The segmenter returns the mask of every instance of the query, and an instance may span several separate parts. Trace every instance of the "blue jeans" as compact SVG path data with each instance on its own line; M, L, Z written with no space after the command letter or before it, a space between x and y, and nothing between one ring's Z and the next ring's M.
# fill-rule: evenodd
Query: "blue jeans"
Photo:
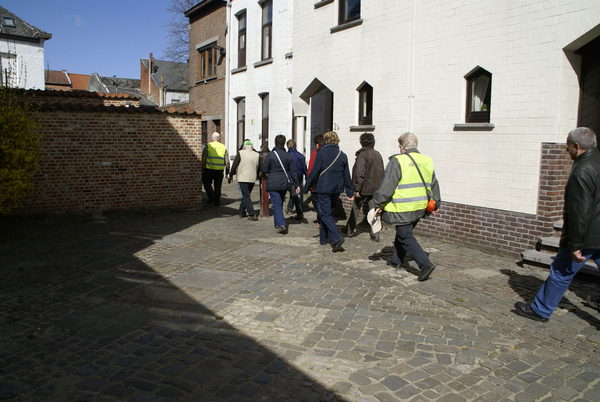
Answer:
M286 224L283 212L283 204L287 190L279 190L277 191L269 191L270 200L273 206L274 227L286 226Z
M534 311L542 317L549 318L558 305L573 279L576 273L580 270L588 259L594 260L596 265L600 267L600 250L589 249L581 250L581 255L587 259L580 264L572 260L570 248L560 247L557 255L552 262L550 274L538 292L531 306Z
M318 201L318 208L320 215L320 244L327 244L328 236L331 238L332 244L339 242L343 238L338 232L335 221L332 216L334 210L340 195L341 194L330 194L316 193Z

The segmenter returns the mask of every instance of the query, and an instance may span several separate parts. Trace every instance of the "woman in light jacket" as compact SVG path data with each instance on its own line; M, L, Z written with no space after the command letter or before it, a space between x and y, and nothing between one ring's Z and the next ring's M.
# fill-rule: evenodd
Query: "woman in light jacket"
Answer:
M320 244L323 245L327 244L328 237L331 239L333 252L340 251L344 239L338 231L332 213L342 192L345 191L348 198L352 203L354 196L348 164L348 159L345 153L339 150L339 136L333 131L329 131L324 136L324 145L320 147L316 155L315 161L305 185L304 191L306 194L316 181L315 191L318 201L318 208L320 215Z

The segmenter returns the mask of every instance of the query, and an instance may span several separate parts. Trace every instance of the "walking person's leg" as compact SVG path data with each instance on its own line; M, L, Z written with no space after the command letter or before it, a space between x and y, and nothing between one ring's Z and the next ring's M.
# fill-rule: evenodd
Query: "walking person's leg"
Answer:
M286 190L280 191L269 191L270 197L271 202L273 206L274 226L277 228L284 228L286 232L287 230L285 219L283 213L283 199L284 201Z
M255 212L253 208L252 202L250 194L254 185L254 183L247 183L241 182L243 183L239 183L241 192L242 192L242 203L244 208L247 213L248 216L253 216Z
M318 203L321 214L321 228L325 233L325 242L328 235L330 237L335 250L335 246L344 239L338 232L335 221L332 214L339 198L339 194L322 194L318 194ZM322 240L320 244L324 244Z
M549 276L537 293L534 301L531 305L531 309L538 315L543 318L549 318L558 305L573 279L575 275L583 266L586 262L578 263L573 261L570 249L565 247L560 247L558 252L551 265ZM598 252L598 250L582 250L582 254L587 260Z
M207 194L208 199L207 204L212 204L215 200L215 196L214 191L212 185L214 177L213 174L214 170L209 169L205 169L202 174L202 181L205 193Z
M221 191L223 178L224 174L223 171L214 171L214 190L215 204L216 206L220 206Z

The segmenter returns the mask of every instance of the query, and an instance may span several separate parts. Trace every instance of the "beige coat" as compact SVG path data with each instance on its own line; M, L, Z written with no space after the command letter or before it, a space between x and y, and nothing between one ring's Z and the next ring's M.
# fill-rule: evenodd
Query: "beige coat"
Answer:
M237 182L252 183L256 182L259 169L260 169L259 158L260 154L251 149L244 149L239 152L240 160L236 170Z

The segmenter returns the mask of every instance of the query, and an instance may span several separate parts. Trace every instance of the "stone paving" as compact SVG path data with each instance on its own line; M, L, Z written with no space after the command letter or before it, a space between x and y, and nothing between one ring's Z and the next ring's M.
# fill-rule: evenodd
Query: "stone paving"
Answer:
M238 218L239 195L235 184L225 186L223 207L207 206L205 212L113 213L94 219L84 217L0 219L0 398L15 401L341 401L380 402L393 401L600 401L600 316L584 302L587 293L600 296L597 277L578 277L548 324L528 320L512 312L515 301L531 301L548 272L541 268L519 266L513 258L489 254L420 236L420 240L438 267L427 282L418 282L414 262L398 270L385 265L392 253L393 229L386 228L379 243L370 242L368 231L346 240L343 253L331 253L331 247L319 245L314 212L308 212L304 223L289 219L289 235L277 234L271 217L254 222Z

